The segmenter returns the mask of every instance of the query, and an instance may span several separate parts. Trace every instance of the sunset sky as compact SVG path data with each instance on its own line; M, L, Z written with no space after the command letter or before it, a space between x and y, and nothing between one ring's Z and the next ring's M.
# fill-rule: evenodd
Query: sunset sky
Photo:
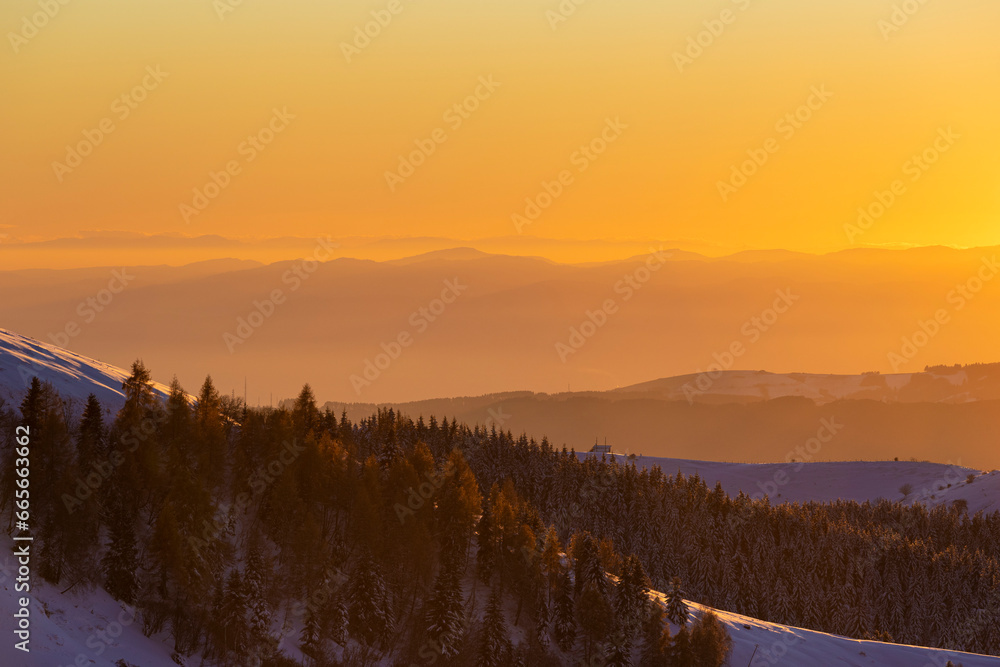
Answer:
M558 16L559 2L437 0L355 1L221 0L74 0L63 6L37 30L24 24L41 11L35 0L5 0L0 9L5 44L0 49L0 200L0 234L24 240L72 236L88 229L266 238L280 235L497 237L519 233L511 217L563 176L552 204L520 231L550 238L690 238L715 243L821 252L859 245L903 244L1000 245L1000 87L1000 3L964 0L926 3L891 32L893 1L803 2L799 0L679 1L589 0L568 17ZM844 230L896 182L895 201L862 234ZM720 193L733 168L768 148L767 161L739 187ZM444 139L403 182L387 178L413 150ZM196 195L229 165L228 184L195 216ZM102 139L75 168L66 148L86 141L84 131ZM374 13L387 23L368 45L354 39ZM684 63L677 58L703 30L701 54ZM793 125L782 119L810 102L809 120ZM580 147L608 139L604 153L588 158ZM472 111L459 115L453 108L478 92ZM911 159L927 150L935 162L925 170ZM266 129L267 146L243 142Z

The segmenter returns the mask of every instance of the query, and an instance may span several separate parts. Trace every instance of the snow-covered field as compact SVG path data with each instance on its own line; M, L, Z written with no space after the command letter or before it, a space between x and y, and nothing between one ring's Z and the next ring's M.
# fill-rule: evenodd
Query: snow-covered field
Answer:
M640 468L658 466L667 474L700 475L711 488L719 481L728 495L735 496L741 491L752 497L759 498L766 494L772 503L791 502L829 502L838 500L873 501L881 498L908 503L921 502L929 505L950 504L957 500L965 500L970 514L982 510L988 513L1000 510L1000 471L987 472L955 465L926 462L897 461L809 462L754 464L701 461L682 459L615 455L619 462L633 462ZM580 457L595 456L588 453L580 453ZM967 481L972 474L972 482Z
M804 397L821 404L843 399L866 399L881 400L910 384L915 375L925 375L934 379L943 379L955 389L947 396L948 400L958 402L976 399L964 388L969 379L966 369L950 369L946 372L885 374L876 376L797 373L784 374L749 370L714 371L710 374L693 374L660 379L617 389L622 393L652 393L666 399L685 400L692 396L700 397L714 396L761 400L783 397Z
M1000 664L1000 658L951 651L852 639L814 631L768 623L728 612L716 611L721 622L725 625L733 640L733 650L729 663L733 667L842 667L945 667L949 660L957 667L993 667ZM692 604L697 612L707 608ZM662 594L655 594L662 600Z
M15 405L19 403L33 376L52 384L64 399L69 400L81 410L91 392L95 394L105 408L113 413L117 411L123 401L122 383L128 376L128 371L4 329L0 329L0 398ZM157 382L154 387L165 397L169 392L168 387Z

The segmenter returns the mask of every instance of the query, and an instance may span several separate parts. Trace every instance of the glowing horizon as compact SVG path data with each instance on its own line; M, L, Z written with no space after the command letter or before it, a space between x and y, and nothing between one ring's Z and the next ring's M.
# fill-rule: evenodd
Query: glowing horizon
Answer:
M632 238L690 238L737 247L822 252L857 246L910 245L986 246L1000 244L998 171L1000 92L985 83L996 79L1000 50L988 29L1000 19L1000 7L928 3L912 15L894 16L892 3L842 3L829 8L736 0L708 8L692 1L657 9L638 3L586 3L564 17L557 2L471 9L455 2L424 4L399 0L328 7L318 2L278 3L194 3L138 7L121 0L64 4L34 32L28 25L39 10L37 2L15 0L0 10L8 44L0 62L8 102L0 113L11 133L1 176L8 190L3 232L12 238L72 236L87 229L267 237L287 235L498 237L522 233L551 238L608 238L625 229ZM849 231L862 209L876 211L885 208L860 234Z

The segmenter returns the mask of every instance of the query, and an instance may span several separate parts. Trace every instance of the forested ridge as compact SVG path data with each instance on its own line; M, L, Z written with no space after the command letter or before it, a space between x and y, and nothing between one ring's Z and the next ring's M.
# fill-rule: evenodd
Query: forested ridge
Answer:
M167 402L154 398L148 372L138 361L124 385L125 405L111 420L92 396L81 416L72 415L51 386L34 380L18 410L4 407L1 517L13 531L13 426L31 426L31 496L40 576L62 588L100 587L139 610L143 632L165 636L179 656L198 654L222 665L295 665L299 651L308 665L517 665L573 664L718 666L725 658L730 640L713 614L689 615L683 598L765 620L858 637L1000 655L1000 515L970 517L959 508L906 507L896 502L780 505L727 495L698 478L637 469L624 461L589 458L524 437L431 417L414 420L387 409L357 423L328 411L320 412L307 385L290 409L249 408L236 398L221 397L208 378L193 403L175 381ZM649 602L649 588L667 592L666 605Z

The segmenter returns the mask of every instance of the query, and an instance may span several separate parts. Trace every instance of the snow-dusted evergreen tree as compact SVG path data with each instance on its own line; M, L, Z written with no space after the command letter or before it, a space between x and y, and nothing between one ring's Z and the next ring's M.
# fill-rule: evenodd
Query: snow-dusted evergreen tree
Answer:
M457 562L443 562L425 611L426 635L428 641L433 642L441 656L447 660L456 656L461 648L465 628L460 568Z
M387 636L392 624L392 618L389 594L378 565L370 552L361 555L350 580L348 598L349 625L351 636L368 645L375 645Z
M248 631L249 635L249 643L254 653L267 656L273 653L274 643L271 634L271 612L267 598L267 579L268 568L257 546L253 544L248 551L246 563L246 569L243 584L249 617Z
M298 646L302 653L311 659L314 664L319 664L323 658L322 637L322 630L321 623L318 612L312 605L308 605L305 611L305 615L302 629L300 633Z
M606 641L611 634L614 627L614 613L606 596L592 583L587 583L577 600L577 617L585 641L586 657L588 661L594 653L595 647L600 646Z
M226 583L217 621L221 632L221 643L227 662L231 659L237 664L243 664L251 649L250 642L250 630L247 618L247 600L243 582L243 578L238 570L234 569L230 574Z
M568 572L563 572L560 578L555 597L554 624L554 637L559 647L564 651L569 651L576 642L576 633L575 606L573 597L572 586Z
M503 613L502 598L499 588L494 588L487 606L482 628L476 665L480 667L502 667L511 663L512 659L512 646L508 627Z
M639 663L640 667L668 667L667 658L671 640L669 627L666 623L665 614L663 608L659 602L652 602L643 625L643 639L641 655Z
M617 633L609 638L605 646L603 665L607 667L631 667L632 663L631 656L631 643L624 635Z
M727 662L732 650L732 641L729 635L715 614L710 611L703 614L693 626L691 633L691 647L694 659L694 664L698 667L721 667Z
M131 604L135 602L138 589L137 573L139 566L135 532L128 513L121 508L121 500L116 499L108 509L106 520L108 527L110 542L108 549L101 561L105 588L115 599Z
M631 640L638 632L645 618L647 607L649 603L648 593L649 589L648 577L638 559L635 555L630 555L626 560L623 567L623 572L614 590L613 606L620 629L627 640Z
M534 606L535 626L535 636L540 646L546 650L550 644L549 630L552 623L552 609L549 604L547 591L543 589L539 589Z
M671 581L670 589L667 595L666 615L673 624L684 626L687 622L689 613L687 605L684 600L685 593L682 589L682 584L679 577L673 577Z

